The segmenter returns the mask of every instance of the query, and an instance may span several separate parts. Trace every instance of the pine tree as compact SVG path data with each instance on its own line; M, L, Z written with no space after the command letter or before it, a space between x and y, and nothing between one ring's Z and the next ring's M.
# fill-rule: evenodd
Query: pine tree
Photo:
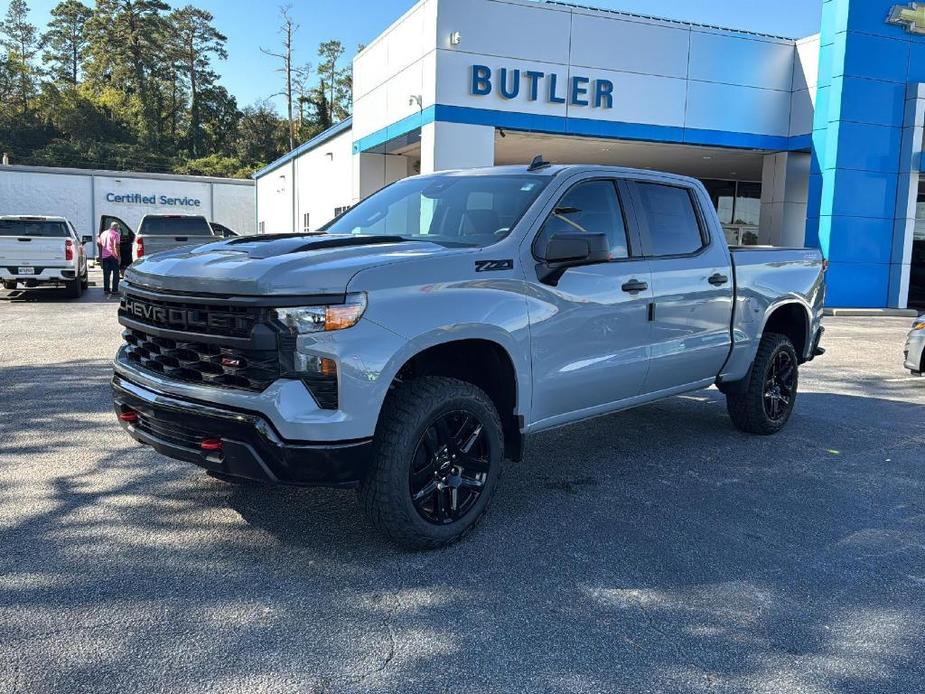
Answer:
M86 26L92 15L92 10L78 0L64 0L51 10L52 17L47 30L42 37L43 61L51 65L50 74L54 80L76 86L79 80L80 69L89 43Z
M37 30L35 26L28 21L29 9L25 0L10 0L7 13L0 25L0 46L7 51L6 60L15 85L12 96L19 105L21 114L25 114L29 108L29 101L35 93L37 77L33 62L38 50Z
M162 68L167 58L163 49L166 39L167 27L163 13L170 8L163 0L97 0L96 9L89 23L91 64L87 67L94 81L98 82L101 88L110 89L116 98L128 111L129 118L139 120L138 128L147 145L156 147L160 144L162 121L157 104L163 101L163 85L152 79L162 72Z
M188 5L171 13L169 18L173 40L174 57L177 70L184 80L190 91L190 112L189 135L190 148L193 158L202 157L202 129L201 95L203 91L211 89L217 84L218 76L211 68L211 58L228 59L225 47L226 38L213 25L214 17L207 11Z
M317 70L327 92L326 97L328 112L328 121L332 123L341 120L338 105L338 85L343 81L343 73L336 63L344 54L345 50L341 42L337 40L329 40L321 43L318 50L319 62Z

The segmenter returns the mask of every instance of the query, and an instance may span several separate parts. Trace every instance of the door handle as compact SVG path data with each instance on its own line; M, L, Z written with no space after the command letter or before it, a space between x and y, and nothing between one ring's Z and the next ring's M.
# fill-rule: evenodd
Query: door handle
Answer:
M644 291L648 289L648 283L633 279L625 283L621 287L624 292L635 294Z
M727 276L720 273L716 273L709 278L708 281L711 285L716 286L721 286L725 284L729 281Z

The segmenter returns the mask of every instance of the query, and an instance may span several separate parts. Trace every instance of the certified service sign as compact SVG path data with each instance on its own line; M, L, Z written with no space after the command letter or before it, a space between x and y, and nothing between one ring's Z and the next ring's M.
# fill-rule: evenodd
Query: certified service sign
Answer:
M913 2L906 6L898 5L894 5L887 20L887 23L903 27L910 33L919 34L925 34L925 4L916 2Z

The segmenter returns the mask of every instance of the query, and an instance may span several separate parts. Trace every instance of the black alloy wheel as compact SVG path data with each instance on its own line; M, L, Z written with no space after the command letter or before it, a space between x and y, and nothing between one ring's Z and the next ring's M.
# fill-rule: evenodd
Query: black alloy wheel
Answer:
M399 385L391 391L383 407L374 441L374 457L358 491L361 505L372 526L398 544L411 549L435 549L457 541L475 527L485 512L498 486L504 455L504 433L496 407L486 393L473 384L452 378L435 376L419 376Z
M783 428L791 416L798 395L799 359L791 341L787 336L768 332L761 339L748 378L736 388L726 391L727 410L736 427L745 432L763 435L774 434Z
M490 455L483 425L474 414L463 411L452 411L441 415L426 428L417 445L409 471L409 488L415 509L428 522L439 525L452 523L464 517L476 504L484 488L490 467Z
M785 350L780 350L774 354L764 383L764 410L769 419L776 422L784 418L788 413L794 397L796 385L796 366L789 352Z

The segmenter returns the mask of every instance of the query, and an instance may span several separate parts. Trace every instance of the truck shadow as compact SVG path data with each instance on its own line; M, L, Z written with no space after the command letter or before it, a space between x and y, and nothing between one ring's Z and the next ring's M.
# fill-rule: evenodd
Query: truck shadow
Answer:
M113 303L115 312L118 303L118 299L103 294L102 285L96 286L91 281L91 286L86 289L79 299L68 297L66 289L53 287L25 288L18 288L14 290L0 289L0 302L21 303L63 303L86 304Z
M920 623L925 619L925 466L925 405L893 399L804 392L788 429L773 438L750 437L733 430L718 392L708 391L539 435L531 442L524 463L507 465L491 512L466 541L442 551L414 554L395 549L370 532L350 491L283 489L218 482L189 465L167 460L128 441L109 416L108 362L91 360L44 367L0 369L0 509L7 509L0 527L0 605L17 619L0 618L0 660L40 674L32 687L61 691L80 680L124 690L126 672L140 690L168 681L227 681L280 674L305 689L398 691L455 689L464 680L475 690L632 690L644 682L653 690L759 689L787 682L786 689L917 691L924 680ZM15 434L25 426L56 433L22 442ZM476 674L491 673L483 686Z

